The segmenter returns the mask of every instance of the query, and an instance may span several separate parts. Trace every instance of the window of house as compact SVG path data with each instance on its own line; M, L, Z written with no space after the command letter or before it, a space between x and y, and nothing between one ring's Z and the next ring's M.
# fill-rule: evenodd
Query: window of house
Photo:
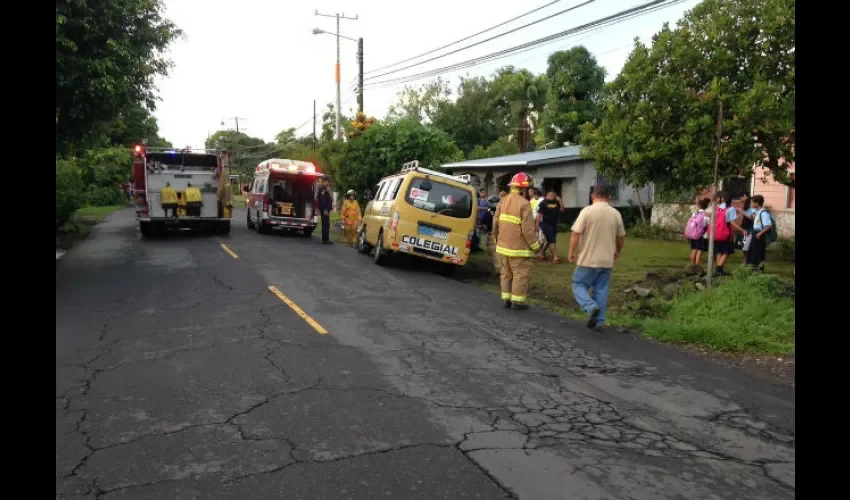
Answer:
M597 174L597 184L607 184L610 194L610 199L615 200L619 200L619 181L615 180L608 180L604 178L601 174Z

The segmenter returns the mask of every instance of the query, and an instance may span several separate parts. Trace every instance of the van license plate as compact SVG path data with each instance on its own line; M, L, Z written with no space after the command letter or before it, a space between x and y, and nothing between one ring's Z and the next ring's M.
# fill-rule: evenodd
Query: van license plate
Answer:
M439 239L446 240L448 237L448 233L445 231L435 229L430 227L424 226L419 226L418 231L420 235L429 236Z

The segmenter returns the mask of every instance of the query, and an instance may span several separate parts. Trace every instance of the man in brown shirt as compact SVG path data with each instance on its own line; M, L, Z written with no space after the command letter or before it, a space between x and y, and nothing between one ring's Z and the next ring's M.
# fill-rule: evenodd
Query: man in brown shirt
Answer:
M579 305L588 315L587 327L599 331L604 322L608 291L613 266L623 248L625 233L623 221L620 212L609 204L610 193L607 186L601 184L594 187L592 195L592 204L583 209L572 227L569 252L569 262L577 264L572 279L572 287L575 298Z

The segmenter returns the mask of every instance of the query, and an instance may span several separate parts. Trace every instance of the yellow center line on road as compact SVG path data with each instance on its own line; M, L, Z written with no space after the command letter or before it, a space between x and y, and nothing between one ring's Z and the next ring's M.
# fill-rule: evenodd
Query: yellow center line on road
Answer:
M268 289L287 305L299 316L303 319L315 330L322 335L327 335L328 331L312 318L308 315L297 305L287 297L274 286L269 286Z
M239 259L239 256L225 245L226 244L221 244L222 249L232 257L235 259Z

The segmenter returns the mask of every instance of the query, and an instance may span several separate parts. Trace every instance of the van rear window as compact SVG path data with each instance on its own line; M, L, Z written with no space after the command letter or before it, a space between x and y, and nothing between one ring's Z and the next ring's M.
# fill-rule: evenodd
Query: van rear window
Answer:
M405 199L408 203L417 208L459 219L469 218L472 214L473 205L469 191L436 180L417 177L413 179L410 185L406 188Z

